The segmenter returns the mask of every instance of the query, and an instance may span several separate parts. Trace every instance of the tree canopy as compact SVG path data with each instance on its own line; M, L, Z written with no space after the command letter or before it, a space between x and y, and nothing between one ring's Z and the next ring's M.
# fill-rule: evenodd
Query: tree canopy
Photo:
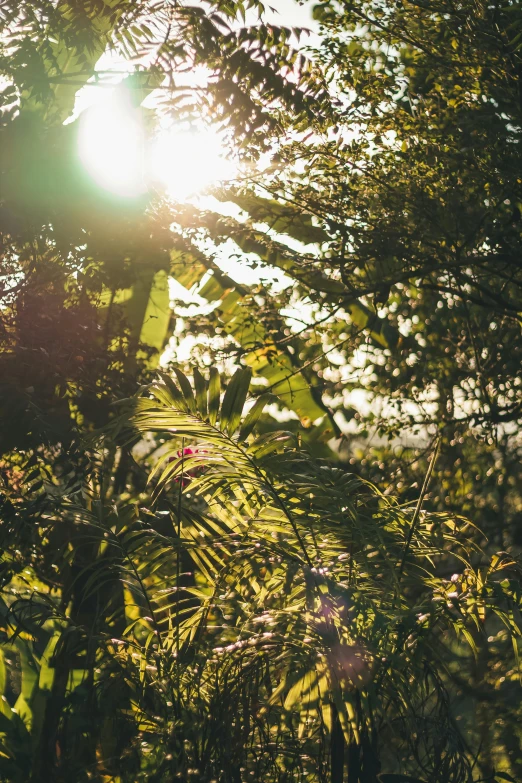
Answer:
M521 45L522 17L517 3L335 1L309 5L314 36L267 22L261 1L7 2L0 9L0 528L1 532L0 781L207 782L496 783L522 776L520 721L521 374ZM238 175L209 189L206 198L175 199L147 179L139 192L122 197L99 187L82 164L77 150L88 111L78 98L88 90L106 91L149 140L165 120L218 128ZM107 55L124 64L116 87L114 67L102 65Z

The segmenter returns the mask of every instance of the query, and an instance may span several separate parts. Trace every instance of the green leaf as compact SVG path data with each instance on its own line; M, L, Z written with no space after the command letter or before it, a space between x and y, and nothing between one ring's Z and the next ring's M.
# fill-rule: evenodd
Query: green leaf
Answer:
M182 371L177 368L173 368L176 375L187 407L191 412L196 413L196 402L190 382L187 377Z
M187 407L185 399L183 395L170 377L166 373L160 372L160 374L169 396L173 407L186 411Z
M153 277L139 335L139 343L143 345L156 350L148 360L148 366L153 369L158 363L168 336L171 312L168 279L166 271L160 270ZM140 351L140 355L145 353L144 351Z
M284 431L267 432L262 435L252 444L247 449L248 453L253 455L256 461L258 462L268 455L282 450L286 447L294 446L296 441L296 437L293 433Z
M7 676L7 674L4 657L4 653L2 649L0 649L0 697L4 694Z
M194 255L177 249L173 249L170 254L171 259L170 272L175 279L184 287L188 290L201 281L208 271L207 266L198 258Z
M239 434L239 440L242 441L246 440L259 420L266 405L271 402L278 401L277 396L268 393L259 397L245 418Z
M71 42L70 35L56 34L56 25L47 39L47 45L42 54L42 63L47 75L51 75L57 70L62 78L56 83L50 82L54 99L48 105L40 101L31 91L24 91L22 98L22 110L28 112L36 110L45 111L46 119L57 124L67 119L74 108L76 93L88 80L93 73L97 61L103 53L117 23L122 14L122 4L117 0L104 0L100 9L100 4L89 8L89 4L84 4L82 11L82 26L84 30L83 40L91 42L86 46L82 46L82 39L78 36L76 42ZM63 18L63 29L67 30L67 23L70 19L72 3L58 3L56 10Z
M226 190L221 194L221 198L232 201L248 214L251 220L258 223L262 222L268 224L270 228L280 234L285 234L292 237L305 244L314 243L323 243L330 239L323 229L313 224L311 216L291 204L284 204L272 199L265 199L251 192L243 193L237 193L231 190Z
M207 382L196 366L193 371L194 383L196 394L196 401L197 409L202 416L206 417L208 412L207 397Z
M220 419L221 429L231 435L235 432L240 422L244 404L248 393L252 372L250 368L241 368L236 371L226 390L222 406Z
M208 397L208 411L210 424L215 425L218 417L220 403L221 381L219 372L215 367L211 367L209 376Z

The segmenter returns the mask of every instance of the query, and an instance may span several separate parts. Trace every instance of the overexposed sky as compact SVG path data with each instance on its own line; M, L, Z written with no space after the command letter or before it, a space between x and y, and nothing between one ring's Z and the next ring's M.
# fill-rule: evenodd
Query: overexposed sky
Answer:
M272 23L287 26L308 27L312 29L317 27L317 23L312 20L312 10L314 3L309 0L303 5L298 4L295 0L267 0L266 4L266 19Z
M82 114L80 140L80 156L84 165L98 184L123 197L135 195L143 184L138 163L141 137L137 126L130 114L120 111L114 101L112 88L135 68L135 64L108 50L97 63L97 71L103 72L104 87L93 80L77 93L74 113L66 122L71 122ZM208 170L214 170L216 180L229 178L236 175L219 173L214 164L219 161L219 149L214 150L215 160L204 163L192 148L199 143L195 137L185 160L180 161L179 150L181 142L186 141L182 134L173 135L166 122L158 134L157 141L161 142L161 166L163 175L179 186L183 180L193 180L195 171L204 164ZM254 284L264 277L280 288L291 283L284 273L261 264L255 270L232 242L219 248L216 261L237 283ZM312 43L319 26L312 18L313 0L308 0L304 5L292 0L266 0L264 20L275 25L310 29L312 35L303 37L293 45ZM201 67L197 72L184 75L184 81L205 83L208 71ZM258 23L257 15L249 11L245 22L238 20L237 25L254 25ZM158 96L153 92L147 99L144 105L155 107ZM184 198L180 193L170 193L175 198ZM208 142L201 139L207 150ZM130 133L134 127L136 134ZM198 5L198 0L191 1Z

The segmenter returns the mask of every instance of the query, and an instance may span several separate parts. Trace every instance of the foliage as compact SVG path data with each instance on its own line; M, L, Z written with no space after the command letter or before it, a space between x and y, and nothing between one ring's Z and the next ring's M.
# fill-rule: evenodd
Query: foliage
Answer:
M42 515L39 534L52 550L55 570L65 578L60 589L51 576L14 576L5 589L6 656L19 657L22 683L16 704L4 701L3 752L5 780L34 780L60 779L184 780L341 780L345 743L350 779L369 781L391 766L434 781L471 780L470 758L451 711L443 681L445 656L460 637L473 649L491 613L514 640L520 631L517 620L516 565L504 556L489 560L470 542L465 521L400 505L366 482L299 449L291 432L254 435L265 397L243 414L251 372L238 370L221 400L219 374L213 369L208 383L196 370L193 389L182 372L152 384L136 402L130 423L114 422L121 436L133 437L133 430L162 433L166 441L150 454L152 495L138 504L101 498L96 473L83 491L69 494ZM3 692L11 698L12 684Z
M170 271L172 253L177 257L186 251L185 241L170 230L171 216L152 196L120 203L94 188L79 168L75 155L79 121L61 124L73 111L75 92L95 74L95 63L106 46L134 58L155 53L153 65L128 77L119 89L131 91L139 105L153 87L164 86L163 111L175 112L180 119L199 115L231 125L238 145L248 133L250 156L261 139L281 125L281 107L292 108L286 116L299 125L325 93L311 66L288 44L289 30L262 27L231 27L232 20L246 9L242 4L217 4L205 15L201 9L170 3L109 3L85 5L83 15L66 3L6 7L2 11L6 31L1 66L9 85L3 93L1 183L4 283L2 287L2 364L5 447L69 440L75 426L101 425L107 419L109 402L130 392L137 378L156 364L167 337L170 318L166 272ZM174 75L204 64L214 75L205 90L174 85ZM293 79L288 80L288 68L294 64ZM20 413L12 418L13 405Z
M520 486L520 16L518 4L323 2L313 10L322 30L316 50L304 56L295 31L244 21L261 3L94 2L7 2L0 9L0 253L0 421L4 628L1 774L9 781L170 779L173 774L238 782L243 774L262 780L342 780L344 756L351 779L394 781L417 775L426 780L508 779L522 775L518 670L517 555L522 539ZM221 123L234 154L249 165L242 183L215 190L216 206L170 203L156 192L122 203L95 188L76 164L75 94L90 79L105 84L96 62L107 49L137 65L120 87L151 125L155 119L140 104L155 89L159 114ZM238 433L249 377L244 371L233 378L221 405L219 373L208 382L194 369L194 395L176 363L162 381L138 403L133 426L120 429L113 403L150 381L168 339L173 350L187 335L195 340L189 364L250 367L255 404ZM285 286L239 285L219 268L220 246L233 247L244 263L284 275ZM209 302L201 313L169 303L168 276ZM207 68L207 86L192 87L185 74ZM146 465L159 459L150 491L146 484Z
M338 102L330 126L312 125L309 134L285 139L270 170L254 176L240 192L215 194L245 210L239 221L190 209L188 226L220 242L230 238L257 263L284 271L291 285L275 296L266 285L247 291L226 281L198 291L222 302L212 313L183 322L196 333L232 335L234 340L197 342L191 358L205 364L213 354L243 358L260 378L260 390L272 389L298 414L309 444L343 434L338 454L360 473L380 485L393 481L394 490L408 501L418 492L435 437L441 437L441 451L431 485L429 507L472 516L495 544L517 554L521 540L520 455L520 170L518 150L520 133L520 10L518 4L390 4L320 3L314 11L323 31L315 55L322 63ZM519 690L507 691L499 706L499 672L511 672L510 647L500 640L482 646L480 667L468 658L459 664L466 673L456 684L469 695L461 699L470 734L482 748L478 763L485 777L507 764L514 777L520 777ZM312 390L313 405L298 398Z

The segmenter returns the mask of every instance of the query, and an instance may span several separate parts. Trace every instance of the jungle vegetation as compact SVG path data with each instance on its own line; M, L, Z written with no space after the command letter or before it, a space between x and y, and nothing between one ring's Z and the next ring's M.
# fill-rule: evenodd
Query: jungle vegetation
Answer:
M248 783L497 783L522 780L521 642L522 424L522 9L515 0L332 0L308 4L313 34L278 25L260 0L2 0L0 17L0 780L6 783ZM85 89L107 89L107 72L99 64L108 53L126 66L109 100L123 100L148 139L165 119L218 129L237 175L212 185L205 197L177 199L153 185L125 197L97 185L78 157Z

